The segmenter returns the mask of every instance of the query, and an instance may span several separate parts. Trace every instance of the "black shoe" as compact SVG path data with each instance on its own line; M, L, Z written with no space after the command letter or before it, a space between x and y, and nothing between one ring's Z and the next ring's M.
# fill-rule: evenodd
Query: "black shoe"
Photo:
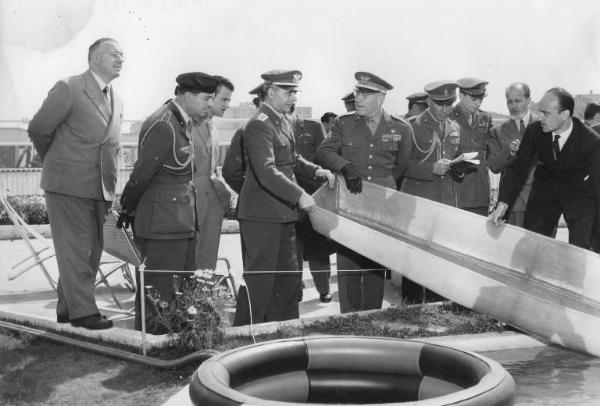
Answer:
M67 314L65 315L61 314L57 314L56 321L57 319L57 323L69 323L70 321L69 315Z
M94 330L106 329L110 328L114 325L111 320L106 319L106 317L101 315L98 313L93 315L83 317L71 320L71 325L75 327L82 327L87 329Z
M332 299L332 295L329 293L321 295L320 296L320 301L323 303L327 303L331 302Z

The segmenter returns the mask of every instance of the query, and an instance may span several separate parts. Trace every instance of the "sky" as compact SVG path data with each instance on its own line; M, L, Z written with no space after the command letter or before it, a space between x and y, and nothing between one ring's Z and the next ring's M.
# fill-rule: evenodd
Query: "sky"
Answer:
M121 43L127 56L121 76L113 81L114 88L124 99L126 120L144 119L173 94L176 75L190 70L227 76L236 86L232 101L233 105L251 100L248 91L260 83L260 74L273 69L297 69L303 72L297 105L313 107L313 117L318 117L326 111L343 112L342 96L353 89L355 71L368 71L383 78L395 87L387 95L384 109L402 115L406 110L406 96L437 80L475 77L490 81L482 109L506 113L504 89L515 80L530 83L534 102L550 87L562 86L574 94L600 93L600 0L453 0L210 0L0 0L0 121L32 117L40 106L48 91L58 79L81 73L87 69L87 48L99 37L113 37Z

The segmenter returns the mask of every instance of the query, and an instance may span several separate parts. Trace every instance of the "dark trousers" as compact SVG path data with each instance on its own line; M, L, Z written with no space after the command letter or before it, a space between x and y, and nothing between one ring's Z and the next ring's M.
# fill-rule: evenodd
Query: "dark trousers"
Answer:
M343 246L339 246L337 254L338 286L341 313L363 310L377 309L381 308L384 291L385 269L379 264Z
M272 321L279 321L298 318L299 314L298 301L301 287L302 273L298 266L295 223L275 223L240 220L240 232L242 240L244 268L243 276L246 286L251 309L252 323L260 323ZM234 324L239 325L248 324L250 320L250 310L244 300L239 300L236 309Z
M150 334L166 334L165 328L155 323L156 314L156 310L148 296L150 292L164 301L171 302L175 296L174 279L177 271L194 271L194 256L195 238L171 240L151 240L139 238L138 242L141 254L145 261L145 269L149 271L153 270L174 271L173 273L155 273L149 272L144 274L145 295L146 329ZM141 288L136 291L135 314L135 328L141 331ZM178 277L185 278L190 277L192 273L183 273ZM139 272L136 272L136 283L140 288Z
M57 289L58 299L56 311L58 315L67 315L72 319L84 317L98 313L94 294L96 277L103 248L103 233L102 228L111 203L101 200L97 200L49 192L45 192L45 197L59 273L59 277Z
M558 198L547 195L533 188L528 200L525 218L525 229L532 231L551 237L555 235L556 230L561 214L563 214L569 231L569 243L590 250L592 228L595 215L595 205L592 198L587 198L583 196L578 199L571 198L571 201L562 203Z
M308 260L310 271L317 290L320 295L327 295L330 291L330 260L329 256L330 252L331 241L313 229L309 218L305 217L298 223L296 228L297 234L297 240L299 268L302 270L303 259Z

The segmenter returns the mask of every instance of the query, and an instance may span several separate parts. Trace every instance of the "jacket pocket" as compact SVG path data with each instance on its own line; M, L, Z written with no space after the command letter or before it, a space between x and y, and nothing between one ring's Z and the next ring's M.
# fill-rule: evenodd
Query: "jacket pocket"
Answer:
M167 238L171 237L175 238L183 234L195 233L195 203L194 190L192 184L181 184L179 185L156 185L148 189L141 199L136 210L136 232L141 237L152 238Z

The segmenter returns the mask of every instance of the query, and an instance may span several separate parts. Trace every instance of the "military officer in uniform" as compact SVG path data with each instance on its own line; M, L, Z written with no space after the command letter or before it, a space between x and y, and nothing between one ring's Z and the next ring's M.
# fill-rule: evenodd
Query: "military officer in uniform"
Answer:
M489 176L487 171L486 158L488 147L488 141L491 137L492 121L491 115L487 112L480 110L481 103L486 94L486 86L488 82L480 79L472 78L462 78L457 81L459 88L459 103L454 107L451 117L459 123L461 132L460 141L463 153L478 152L477 158L480 164L474 165L469 165L466 169L464 178L461 183L458 199L458 207L481 215L487 216L489 208L490 194Z
M427 102L428 94L425 92L418 92L410 95L406 97L408 101L408 112L404 116L405 119L418 115L425 111L427 108Z
M402 175L409 163L409 155L412 148L411 128L404 120L388 114L382 108L386 93L393 88L389 83L375 75L365 72L356 72L355 77L358 82L355 88L355 100L356 112L344 114L338 117L332 131L332 136L321 144L317 151L316 163L343 175L347 187L351 193L361 193L363 179L390 188L396 188L396 179ZM338 280L341 313L380 308L382 303L384 283L384 270L382 266L340 245L337 254Z
M452 105L456 99L456 90L458 86L456 82L447 80L432 82L424 87L427 97L428 108L420 115L412 117L409 121L413 129L414 141L411 153L410 165L406 172L401 188L402 192L425 198L458 208L459 183L464 175L459 166L451 165L451 160L461 153L459 125L448 116L452 113ZM403 277L402 286L402 297L411 302L419 302L425 299L430 301L440 298L430 292L425 292L423 287Z
M240 127L234 134L232 138L223 163L222 170L222 176L230 187L234 191L239 195L243 184L245 173L245 163L243 153L243 139L244 129ZM262 89L263 85L262 83L249 92L250 95L256 95L255 99L259 99L256 105L257 109L263 98Z
M320 297L320 301L326 303L330 302L332 298L329 281L330 275L330 262L329 258L332 242L313 229L309 217L302 215L296 230L298 238L298 258L301 270L303 258L307 259L313 280ZM314 162L317 148L325 138L324 126L316 121L302 118L294 115L292 119L297 150L300 155L310 162ZM298 173L297 179L298 185L311 195L324 183L311 176L307 177L303 173Z
M315 201L296 182L295 172L308 177L327 178L331 188L335 181L333 174L302 158L298 153L290 122L285 116L296 102L296 93L301 75L300 71L271 71L260 75L264 81L264 100L245 127L243 139L246 156L246 172L239 199L238 213L244 261L244 277L249 297L252 319L243 314L248 309L240 305L236 309L235 324L258 323L299 318L298 302L302 275L298 265L295 228L299 218L299 210L310 211L315 209Z
M345 108L347 113L348 112L352 112L356 110L355 105L355 96L354 91L352 91L341 98L341 99L344 103Z
M148 270L194 271L195 265L195 237L198 223L194 180L194 146L191 133L192 117L206 117L213 100L218 81L211 76L200 72L180 74L176 80L175 98L162 106L147 119L142 126L138 145L138 158L121 197L122 212L119 219L119 225L127 226L132 225ZM145 286L151 286L164 302L174 298L173 273L149 273L145 277ZM152 333L164 333L164 327L156 323L156 311L145 294L147 305L146 319L148 331ZM141 329L140 298L139 289L136 299L136 329Z

